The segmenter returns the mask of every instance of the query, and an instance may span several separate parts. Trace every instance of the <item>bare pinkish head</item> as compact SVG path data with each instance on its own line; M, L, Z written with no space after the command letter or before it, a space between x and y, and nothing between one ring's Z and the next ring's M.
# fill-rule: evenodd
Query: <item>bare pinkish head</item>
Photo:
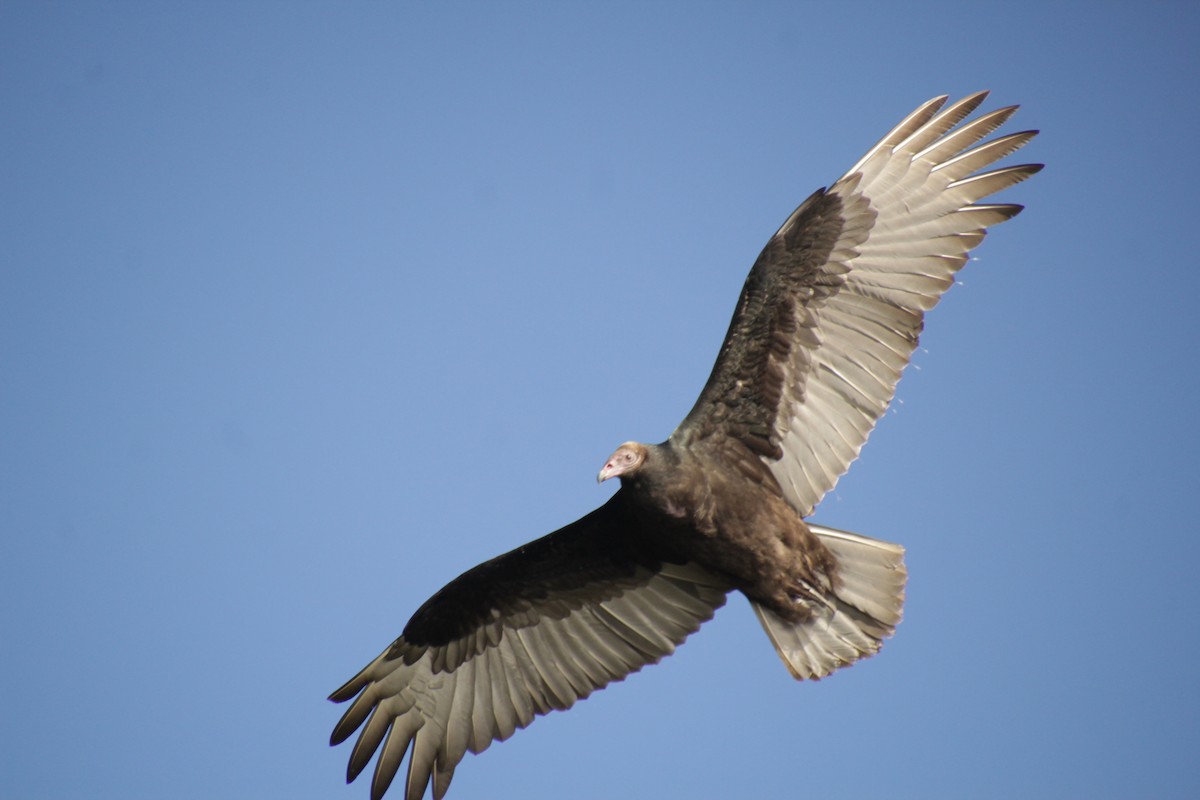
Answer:
M597 479L601 483L610 478L631 474L637 471L645 461L647 453L646 446L636 442L626 442L619 447L609 458L599 473Z

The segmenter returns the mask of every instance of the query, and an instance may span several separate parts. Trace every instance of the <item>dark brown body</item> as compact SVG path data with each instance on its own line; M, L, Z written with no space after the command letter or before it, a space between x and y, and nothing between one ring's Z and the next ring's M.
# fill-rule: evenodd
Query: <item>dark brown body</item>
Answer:
M661 537L669 550L730 579L733 586L789 621L801 621L809 616L808 605L795 603L797 598L816 599L812 587L829 587L836 579L836 560L784 497L777 481L762 461L747 452L744 458L702 443L685 450L668 443L645 446L646 458L632 474L621 475L622 491L648 515L661 518Z

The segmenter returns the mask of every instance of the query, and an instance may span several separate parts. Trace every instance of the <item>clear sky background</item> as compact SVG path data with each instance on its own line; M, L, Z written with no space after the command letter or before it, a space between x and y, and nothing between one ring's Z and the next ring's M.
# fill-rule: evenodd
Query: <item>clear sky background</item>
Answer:
M391 641L423 599L466 568L582 516L612 493L593 476L620 441L665 439L703 386L746 272L762 244L800 200L838 176L910 109L935 94L994 89L987 106L1024 105L1008 130L1043 129L1021 156L1048 169L1003 196L1027 212L995 230L928 323L922 349L862 458L817 511L817 521L906 544L911 575L906 620L879 656L814 685L792 681L741 597L668 660L463 762L450 798L863 797L1200 797L1196 423L1200 272L1196 254L1200 6L1195 3L672 3L544 4L7 2L0 6L0 420L0 796L7 798L367 798L366 784L342 785L349 748L325 744L341 709L323 699Z

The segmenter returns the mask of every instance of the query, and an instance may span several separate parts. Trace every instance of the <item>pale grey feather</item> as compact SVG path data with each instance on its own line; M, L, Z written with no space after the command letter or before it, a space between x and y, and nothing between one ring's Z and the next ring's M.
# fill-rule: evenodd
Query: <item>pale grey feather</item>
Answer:
M544 617L519 628L502 619L497 636L471 637L469 647L428 648L406 659L404 647L391 646L353 680L363 687L339 724L337 736L344 736L366 720L351 755L348 773L353 778L379 749L372 785L372 798L382 797L407 753L410 757L404 788L406 800L419 800L432 780L434 798L444 797L456 766L468 750L477 753L530 723L536 715L567 708L602 687L668 655L723 604L730 585L702 568L666 564L658 574L644 575L640 583L595 603L580 603L562 618ZM459 656L444 651L461 649Z
M898 380L917 343L925 311L936 304L966 260L966 254L981 242L987 227L1012 218L1021 207L1002 204L973 204L1036 173L1038 166L1024 165L977 173L1031 141L1036 132L1015 133L972 147L1010 117L1015 108L1002 109L957 127L987 95L979 92L937 113L946 98L932 100L910 115L828 190L842 201L843 229L821 273L835 278L832 289L797 307L800 330L790 363L785 365L783 395L774 425L782 457L762 456L801 516L808 516L854 460L893 397Z

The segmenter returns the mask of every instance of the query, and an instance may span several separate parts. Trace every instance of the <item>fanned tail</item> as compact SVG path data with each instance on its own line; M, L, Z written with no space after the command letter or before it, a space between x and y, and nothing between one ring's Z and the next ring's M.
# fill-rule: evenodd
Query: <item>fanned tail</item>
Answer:
M809 528L836 557L839 567L837 579L817 600L807 601L812 615L800 623L789 622L757 602L751 604L771 641L790 672L798 679L819 679L839 668L876 653L901 620L907 572L903 560L904 550L902 546L846 532L810 524Z

